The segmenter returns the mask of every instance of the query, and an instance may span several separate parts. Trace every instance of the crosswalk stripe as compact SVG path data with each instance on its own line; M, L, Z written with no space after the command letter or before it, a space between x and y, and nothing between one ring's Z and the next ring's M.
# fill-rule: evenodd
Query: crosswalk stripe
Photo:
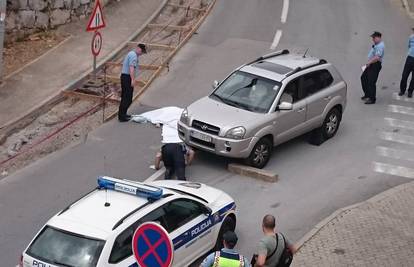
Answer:
M380 134L380 138L384 140L400 143L405 144L414 145L414 137L412 136L404 135L396 133L386 132L381 132Z
M378 146L376 149L377 154L380 156L397 159L401 159L410 161L414 161L414 150L412 151L403 150L390 148L386 147Z
M393 93L392 98L395 100L403 101L407 102L414 103L414 98L409 98L406 96L399 96L398 93Z
M414 169L395 165L377 162L373 162L373 168L375 172L383 173L398 176L414 179Z
M404 114L410 115L414 116L414 108L404 106L396 105L388 105L388 111L390 112Z
M396 119L392 118L385 118L385 120L388 125L388 126L395 127L403 128L407 129L414 130L414 122L403 120Z

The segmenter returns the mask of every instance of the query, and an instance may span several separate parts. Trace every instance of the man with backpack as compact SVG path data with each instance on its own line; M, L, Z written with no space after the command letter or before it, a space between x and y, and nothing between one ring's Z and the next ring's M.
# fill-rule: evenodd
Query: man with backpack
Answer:
M293 259L293 255L296 251L296 248L286 239L282 233L278 233L275 228L275 217L269 214L264 216L262 224L262 228L264 236L259 242L257 250L257 254L253 256L252 265L256 267L276 267L289 266Z

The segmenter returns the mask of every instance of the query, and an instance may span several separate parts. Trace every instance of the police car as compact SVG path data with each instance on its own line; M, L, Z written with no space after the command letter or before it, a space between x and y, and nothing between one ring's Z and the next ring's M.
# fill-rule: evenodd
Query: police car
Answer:
M163 226L168 233L174 247L173 266L187 266L212 249L217 249L221 248L223 233L229 230L234 230L236 225L236 206L234 200L224 192L200 183L172 180L164 180L147 183L143 183L103 176L98 178L98 187L61 211L49 220L31 242L22 254L19 266L33 266L40 267L63 266L83 267L90 266L132 266L139 267L133 254L132 243L133 235L138 226L146 222L154 222Z

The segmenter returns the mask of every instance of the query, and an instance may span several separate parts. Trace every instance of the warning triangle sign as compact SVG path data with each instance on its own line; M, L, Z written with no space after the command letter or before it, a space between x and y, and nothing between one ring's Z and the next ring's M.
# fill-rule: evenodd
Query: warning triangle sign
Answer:
M86 31L94 31L105 27L106 26L105 23L101 6L99 0L97 0L93 11L89 20L88 25Z

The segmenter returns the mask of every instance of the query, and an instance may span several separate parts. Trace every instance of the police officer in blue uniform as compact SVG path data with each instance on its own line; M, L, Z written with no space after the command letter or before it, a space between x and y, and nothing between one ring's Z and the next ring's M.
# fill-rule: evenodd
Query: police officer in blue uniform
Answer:
M405 94L407 87L407 80L411 72L411 79L410 84L408 90L408 97L411 98L413 94L414 88L414 35L414 28L412 28L413 34L410 35L408 42L408 54L405 63L400 84L400 89L399 96L401 96Z
M127 114L127 111L132 102L134 86L137 80L138 72L138 68L139 58L138 58L141 54L146 53L146 46L143 44L138 44L135 50L130 51L125 57L123 62L120 80L121 80L121 89L122 87L121 96L121 101L119 106L118 117L119 122L125 122L130 120L131 116Z
M375 31L371 36L374 43L371 48L368 55L368 61L363 72L361 76L361 80L362 88L365 95L360 98L365 101L365 104L375 104L376 100L376 83L378 79L379 73L382 67L382 61L384 56L384 52L385 46L382 40L382 33Z

